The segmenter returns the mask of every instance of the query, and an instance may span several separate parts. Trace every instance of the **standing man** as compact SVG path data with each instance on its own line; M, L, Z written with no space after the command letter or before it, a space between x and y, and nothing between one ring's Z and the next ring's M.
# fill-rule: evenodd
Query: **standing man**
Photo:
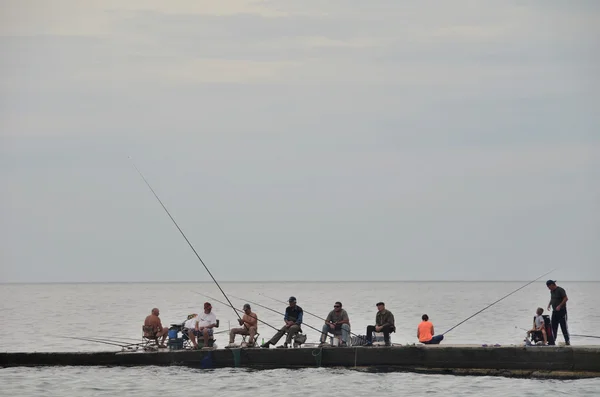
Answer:
M209 340L213 335L213 329L216 325L216 315L212 311L212 305L208 302L204 302L204 311L200 316L195 317L195 325L194 329L190 329L188 335L189 338L192 342L194 349L198 348L196 337L203 336L204 347L208 347Z
M286 340L284 344L277 347L282 348L287 348L292 341L293 338L297 333L302 332L301 327L303 316L303 311L301 307L296 304L296 298L292 296L288 299L289 305L286 309L284 317L285 325L268 341L261 345L262 348L268 348L272 345L275 345L280 339L287 332Z
M143 328L144 336L149 339L155 339L158 345L158 340L161 336L163 338L160 342L159 347L163 348L167 347L164 344L166 338L168 334L168 328L162 326L161 321L159 317L159 308L153 308L150 315L148 315L145 319Z
M427 344L438 344L444 339L444 335L434 335L434 327L427 314L422 314L422 322L418 325L418 329L417 336L420 343Z
M341 332L342 338L342 346L347 346L347 342L350 331L350 325L349 318L346 311L342 307L342 303L338 301L334 305L334 309L330 312L325 320L325 324L322 329L322 333L320 341L322 346L323 344L324 346L328 333L336 334L336 331Z
M255 336L257 332L257 321L258 323L257 315L251 311L251 306L247 303L243 305L244 314L242 319L238 319L239 324L243 327L239 328L234 328L230 330L229 348L234 347L235 335L249 335L249 341L247 346L251 347L254 346Z
M559 323L567 347L570 344L570 340L567 323L567 312L566 303L568 299L566 292L562 287L557 286L555 280L549 280L545 283L550 291L551 298L547 309L553 308L551 319L553 335L556 341Z
M372 332L383 332L384 338L385 346L391 346L390 339L390 333L395 331L395 322L393 314L389 311L385 309L385 305L382 301L376 304L378 311L376 315L376 319L375 326L371 325L368 326L366 332L366 342L365 346L372 346Z

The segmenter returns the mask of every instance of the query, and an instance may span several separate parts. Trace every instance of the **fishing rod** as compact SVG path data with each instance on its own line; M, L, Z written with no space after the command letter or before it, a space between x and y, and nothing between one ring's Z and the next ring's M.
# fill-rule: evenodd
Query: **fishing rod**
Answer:
M592 338L596 338L600 339L600 336L583 335L577 334L570 334L570 336L579 337Z
M194 291L192 291L192 292L205 297L211 300L213 300L223 305L227 306L229 305L217 299L201 293ZM250 316L256 319L258 321L272 328L277 331L279 331L279 329L262 320L258 319L258 317L256 316ZM243 310L235 308L233 309L236 310L236 314L238 314L237 311L242 312L243 312ZM241 319L240 315L237 316Z
M137 346L143 344L141 343L125 344L121 344L119 343L100 340L92 339L94 338L78 337L56 336L54 337L65 339L72 339L90 342L105 344L110 345L118 346L122 348L132 348L133 346Z
M305 313L324 321L326 322L328 321L324 318L310 312L303 309L303 310ZM259 293L259 295L269 298L275 301L283 304L287 304L287 302L279 300L275 298ZM352 332L348 332L352 335L357 337L360 336Z
M258 303L247 300L244 299L230 294L232 297L255 305L271 311L280 315L284 315L283 314L276 310L265 306ZM303 322L302 325L305 325L310 328L320 333L323 331L321 330L320 330L310 325Z
M585 335L577 334L568 334L572 337L577 337L592 338L596 338L600 339L600 336ZM521 327L515 326L515 328L525 331L530 331Z
M221 292L237 316L242 319L227 296L202 259L175 220L149 183L130 157L129 158L131 161L133 166L139 174L151 191L181 234L196 256L206 270Z
M552 269L552 270L540 276L532 281L531 281L510 293L494 302L482 309L457 324L442 334L443 335L447 334L449 332L465 322L491 307L497 303L501 301L522 289L543 277L549 274L555 270L557 269Z

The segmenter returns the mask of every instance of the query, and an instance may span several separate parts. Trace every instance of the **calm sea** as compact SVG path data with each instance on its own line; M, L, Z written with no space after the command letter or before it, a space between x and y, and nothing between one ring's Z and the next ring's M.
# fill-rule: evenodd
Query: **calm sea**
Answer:
M376 374L347 369L266 370L260 371L237 369L199 370L182 367L107 368L18 368L0 369L0 391L4 395L85 396L108 395L211 394L233 396L250 394L264 396L329 395L334 396L401 395L523 395L539 396L551 393L600 396L600 380L548 381L482 377L466 377L394 373ZM203 302L211 301L223 330L236 323L233 310L197 293L202 293L220 300L225 300L215 285L210 283L116 283L112 284L24 284L0 286L1 312L0 351L86 351L115 350L114 346L62 338L66 336L91 337L140 338L142 321L153 306L160 307L163 324L182 321L188 313L201 311ZM438 333L445 331L484 307L524 284L520 282L360 282L318 283L290 282L286 283L221 283L225 292L244 299L229 298L239 307L248 299L282 312L286 306L271 299L287 300L292 294L304 310L325 317L335 301L340 300L350 315L353 333L364 334L366 326L374 321L377 301L384 301L388 309L394 313L398 330L392 337L392 343L416 343L416 328L423 312L429 315ZM447 334L444 343L494 344L509 345L522 343L524 335L522 328L529 328L535 309L548 305L549 293L543 282L536 282L502 301ZM600 318L596 308L600 300L600 282L565 282L560 284L568 293L569 326L573 334L600 335ZM282 316L254 305L253 309L263 321L278 327L282 324ZM600 339L572 337L573 345L600 345ZM261 323L259 339L268 339L275 331ZM305 313L305 323L320 329L323 322ZM319 333L304 326L309 342L318 342ZM222 347L227 343L226 335L218 335L217 344Z

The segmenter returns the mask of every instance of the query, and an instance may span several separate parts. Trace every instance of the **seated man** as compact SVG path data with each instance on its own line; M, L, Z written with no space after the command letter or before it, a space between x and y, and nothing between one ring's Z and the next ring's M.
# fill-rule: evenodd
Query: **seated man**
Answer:
M433 325L429 320L428 314L422 314L422 322L418 325L418 329L417 336L420 343L427 344L439 344L443 340L444 336L442 335L438 335L434 336L434 329Z
M365 346L372 346L372 342L373 332L381 332L384 334L384 338L385 346L391 346L390 339L390 333L395 331L395 322L393 314L389 311L385 309L385 304L382 302L378 302L376 305L378 309L376 316L376 320L375 325L368 325L366 332L366 342Z
M230 330L229 348L234 346L235 335L249 335L249 339L248 346L254 346L254 342L257 331L257 324L258 322L257 315L251 311L251 307L247 302L243 307L244 313L243 317L237 320L242 327L240 328L234 328Z
M349 318L346 311L342 307L342 303L338 301L334 305L334 309L330 312L325 320L325 324L323 325L321 339L320 338L321 346L325 344L328 333L333 333L335 336L336 331L341 332L342 338L342 346L347 346L348 337L350 332L350 325Z
M194 328L189 330L188 336L193 345L194 349L199 348L195 337L203 336L204 347L209 347L209 341L213 334L213 329L216 325L217 321L216 316L212 311L212 305L208 302L204 302L204 312L200 315L194 318Z
M145 318L143 329L144 337L150 339L155 339L161 348L167 347L164 344L164 343L168 333L168 327L163 327L159 315L159 308L153 308L150 315ZM159 343L158 340L161 336L163 339Z
M289 305L286 309L284 317L285 325L268 341L261 345L262 348L268 348L272 345L274 345L280 340L283 335L287 333L285 344L278 347L283 348L287 348L296 334L302 332L301 327L303 316L303 311L301 307L296 304L296 298L292 296L288 299Z
M527 336L529 336L533 333L537 333L542 336L543 344L546 345L547 343L547 336L545 328L545 322L543 316L543 308L537 308L535 316L533 322L533 328L527 332Z

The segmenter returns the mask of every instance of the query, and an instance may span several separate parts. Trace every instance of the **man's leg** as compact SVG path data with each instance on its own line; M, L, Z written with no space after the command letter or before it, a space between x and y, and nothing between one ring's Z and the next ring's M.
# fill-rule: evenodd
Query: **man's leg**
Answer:
M299 332L300 328L300 326L296 324L294 324L288 328L288 333L286 338L285 345L289 345L292 341L293 337Z
M439 344L444 338L444 336L442 335L437 335L432 337L431 341L429 341L429 344Z
M366 330L366 339L368 343L372 343L373 333L374 331L375 333L375 326L371 325L369 325Z
M248 345L253 346L254 344L257 331L257 327L251 326L247 331L249 336L249 340Z
M562 316L561 316L559 324L560 324L561 331L565 340L565 344L570 345L570 336L568 330L567 319L567 315L566 310Z
M558 311L553 311L552 314L551 319L551 323L554 339L555 342L556 340L558 335L557 335L559 323L560 321L560 316Z
M391 328L388 324L381 329L381 333L382 331L384 335L384 341L386 346L390 346L390 334Z
M288 330L288 325L284 326L267 342L268 344L275 345Z
M164 345L164 343L168 335L168 328L164 327L161 334L162 336L161 345Z
M202 332L203 336L204 343L204 347L208 347L209 335L209 330L208 328L204 328Z
M235 335L242 334L240 335L244 335L245 328L234 328L230 330L229 344L233 344L235 339Z
M342 324L341 328L342 332L342 342L345 344L347 344L350 332L350 326L347 324Z
M324 324L322 328L322 332L320 340L321 343L325 343L326 342L328 331L329 333L330 328L328 324Z

